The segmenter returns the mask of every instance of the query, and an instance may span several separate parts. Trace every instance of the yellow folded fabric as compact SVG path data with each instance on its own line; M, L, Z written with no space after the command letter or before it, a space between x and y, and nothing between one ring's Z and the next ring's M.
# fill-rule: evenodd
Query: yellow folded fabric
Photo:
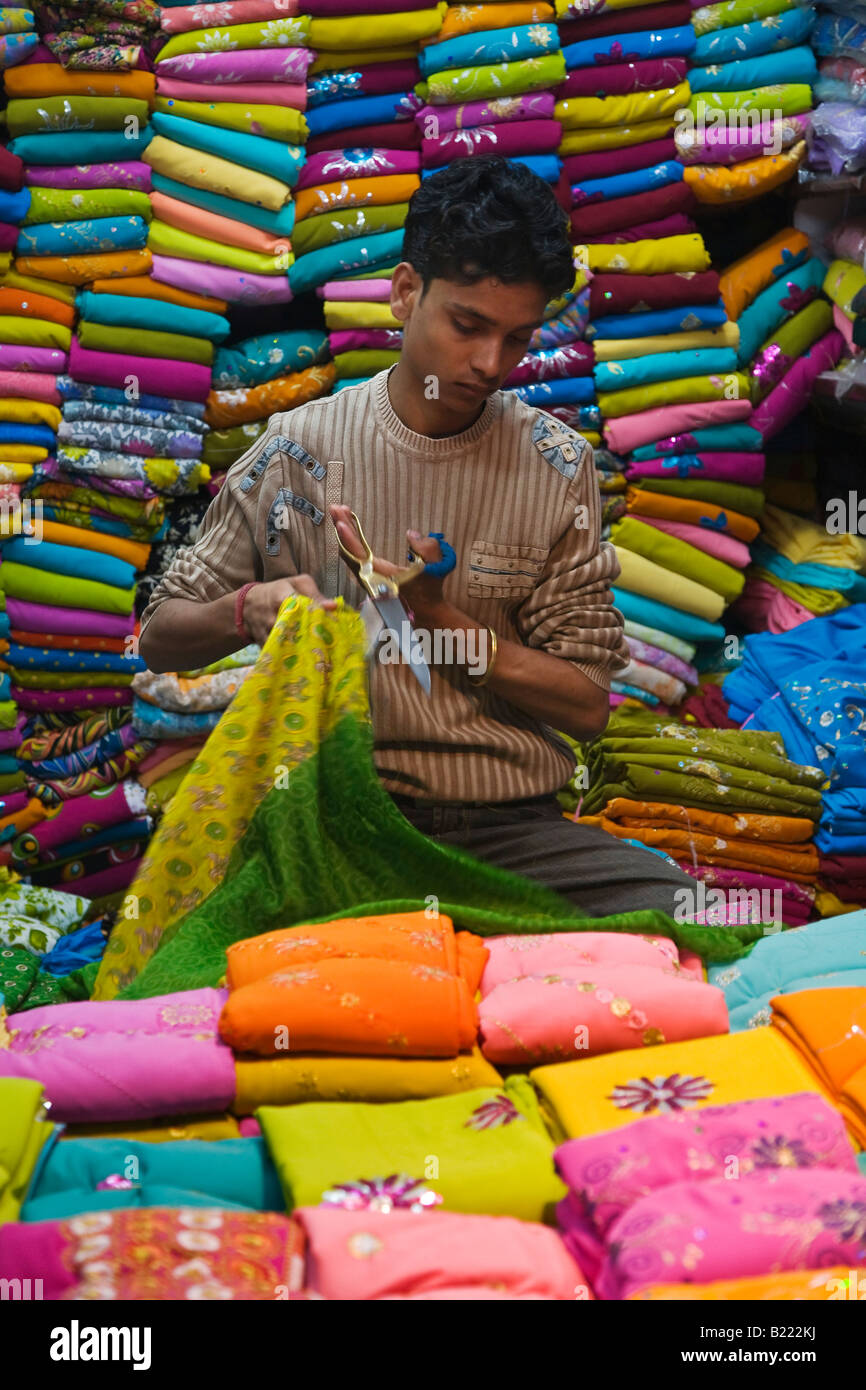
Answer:
M618 272L634 274L660 274L690 271L703 271L710 268L710 258L700 234L693 233L657 239L651 239L619 244L588 244L585 249L590 270L594 272Z
M220 157L189 148L162 136L154 136L141 157L154 171L179 183L250 203L272 211L279 211L290 197L289 185L270 176L244 168Z
M48 457L48 450L40 446L4 444L2 448L2 457L4 464L8 466L31 465Z
M866 539L847 531L829 535L825 526L768 504L761 515L762 539L794 563L816 563L863 572L866 568Z
M737 323L729 320L716 330L706 330L648 337L616 339L594 339L593 346L596 361L601 362L625 360L663 352L690 351L695 349L739 347L739 328Z
M623 589L657 601L712 622L720 618L726 606L722 596L684 576L665 569L642 556L619 546L615 548L621 571L617 584Z
M12 345L28 345L59 349L63 351L69 350L71 339L71 329L54 321L20 316L0 315L0 342Z
M61 1139L70 1139L90 1137L134 1139L143 1142L163 1142L195 1139L212 1141L240 1137L239 1121L231 1114L215 1116L172 1117L162 1122L153 1121L140 1124L66 1125Z
M691 94L687 81L674 86L656 90L597 98L591 97L569 98L556 102L553 118L561 123L564 131L584 129L594 127L624 127L671 117L679 109L687 106Z
M308 69L308 74L313 75L328 71L337 71L390 61L401 60L411 60L417 58L417 49L412 43L393 47L379 47L367 49L323 50L319 48L315 59Z
M15 288L52 297L69 306L74 306L76 297L75 288L66 284L20 274L15 269L10 269L3 280L3 288Z
M0 463L0 483L19 483L25 481L33 475L33 463L19 463L4 461ZM8 454L8 447L2 451Z
M34 425L43 424L56 431L60 424L62 417L60 409L50 403L22 398L0 398L0 422L14 422Z
M593 127L564 131L558 152L561 157L616 148L622 148L664 138L673 132L673 122L669 117L628 126L612 127Z
M252 1114L259 1106L319 1101L392 1102L433 1097L486 1086L500 1086L502 1077L476 1049L452 1059L414 1059L391 1057L308 1056L269 1058L236 1058L237 1093L232 1108L239 1115Z
M360 328L401 328L403 324L393 315L389 303L358 301L326 301L324 305L324 315L327 328L333 331Z
M626 1051L536 1068L529 1075L540 1095L542 1112L554 1137L559 1141L613 1129L647 1116L764 1097L823 1091L812 1072L775 1028L766 1027L735 1033Z
M866 285L866 270L861 266L851 261L837 259L832 262L828 268L823 284L824 292L852 323L857 316L852 307L852 300Z
M447 6L443 3L433 8L408 12L369 15L359 14L336 18L315 18L310 22L308 40L310 47L316 50L328 49L337 51L381 44L384 37L408 45L438 34Z

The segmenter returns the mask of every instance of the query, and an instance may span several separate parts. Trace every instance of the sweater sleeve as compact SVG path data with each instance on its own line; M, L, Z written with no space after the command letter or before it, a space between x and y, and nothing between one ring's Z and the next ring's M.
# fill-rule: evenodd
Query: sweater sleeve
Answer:
M535 590L523 602L514 617L523 642L574 664L603 689L609 689L612 676L626 667L629 657L621 615L614 607L609 585L618 577L619 567L613 545L600 541L601 509L591 447L585 446L581 461L564 497L560 535L551 549Z

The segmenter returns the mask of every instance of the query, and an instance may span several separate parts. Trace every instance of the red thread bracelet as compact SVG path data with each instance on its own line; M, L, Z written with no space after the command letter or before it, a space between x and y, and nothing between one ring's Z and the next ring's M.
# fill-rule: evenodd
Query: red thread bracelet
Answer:
M257 586L257 580L246 584L237 592L235 600L234 619L236 632L246 646L250 644L255 640L246 627L243 620L244 603L250 590Z

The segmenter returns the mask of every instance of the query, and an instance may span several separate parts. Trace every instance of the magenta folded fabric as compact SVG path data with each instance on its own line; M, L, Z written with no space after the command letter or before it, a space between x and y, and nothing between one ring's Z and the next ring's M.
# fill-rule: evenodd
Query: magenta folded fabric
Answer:
M601 178L654 166L659 163L677 158L676 144L672 136L631 146L565 157L562 161L563 176L570 186L584 179Z
M540 353L532 353L523 358L502 383L505 388L549 380L587 376L591 374L595 360L594 350L591 344L579 341Z
M668 437L713 425L730 423L748 419L752 412L751 402L745 400L718 400L702 403L691 403L656 408L605 422L604 433L608 446L615 452L626 454L640 446Z
M14 249L17 241L20 229L17 224L11 224L0 222L0 252L10 251Z
M35 841L40 853L145 814L146 800L144 789L137 783L128 779L115 785L107 792L103 789L64 801L57 812L28 832L28 838Z
M134 625L134 618L87 610L50 606L7 596L6 609L11 628L24 631L120 638L127 637Z
M591 239L594 244L619 244L641 240L657 239L677 235L686 235L697 231L696 223L684 213L676 213L656 221L639 224L625 229L594 235Z
M3 818L17 814L25 808L31 798L29 793L25 791L5 794L0 798L0 814ZM16 740L12 747L18 747L21 741L21 734L16 731L3 731L9 734L15 732Z
M637 1201L609 1230L606 1255L595 1287L602 1298L617 1300L653 1283L704 1282L836 1265L853 1268L866 1261L862 1214L866 1208L866 1178L832 1168L817 1167L806 1169L756 1170L733 1182L722 1178L672 1184Z
M390 276L366 280L329 281L315 290L319 297L326 300L341 301L390 302L391 282Z
M65 373L68 363L68 354L58 349L45 348L28 345L15 345L1 344L0 349L0 370L19 372L50 372L56 374Z
M269 48L265 49L245 49L184 54L159 61L156 67L157 75L195 82L230 84L235 81L305 84L307 71L316 56L312 50L304 48Z
M787 148L797 141L806 138L811 124L811 112L785 117L783 122L769 121L757 127L735 125L718 129L714 126L704 132L702 140L691 132L686 132L692 143L687 143L685 137L681 134L677 157L684 164L730 164L758 157L764 149L778 149L778 126L782 123L785 135L782 148Z
M757 486L763 481L765 469L765 456L759 453L733 452L707 453L697 455L699 467L692 470L686 469L681 473L671 466L671 459L662 457L630 462L626 470L626 478L659 477L671 478L688 477L705 480L729 481L750 486Z
M0 397L25 398L53 404L59 408L63 401L56 388L56 376L47 374L34 372L19 372L0 369Z
M113 865L96 873L75 879L75 891L92 900L122 891L130 886L134 879L142 862L142 857Z
M400 350L402 343L402 330L373 330L339 331L329 334L329 346L333 356L347 351L371 349Z
M743 569L750 564L751 558L748 546L730 535L708 528L630 513L633 518L690 544L707 554L715 557L739 569Z
M553 118L556 98L552 92L538 92L518 95L498 104L496 100L473 102L451 106L426 106L415 114L415 122L423 132L430 118L434 118L440 132L444 132L511 121L546 120Z
M205 402L211 386L211 371L209 367L175 360L141 357L125 354L104 352L81 347L77 337L73 335L69 355L69 372L77 381L118 388L126 388L129 376L136 377L139 392L201 402ZM199 281L183 287L203 293L212 293ZM184 262L194 272L199 268L195 262ZM167 259L154 257L154 278L158 278L155 273L156 262Z
M39 1288L39 1298L46 1301L59 1301L79 1283L79 1275L68 1268L64 1257L68 1244L61 1232L59 1222L22 1223L8 1221L0 1229L0 1281L21 1281L22 1287Z
M445 131L435 137L422 139L422 163L428 168L444 165L456 158L492 155L511 157L556 152L562 137L562 129L559 122L552 120L510 121L509 122Z
M174 257L154 255L151 274L154 279L181 289L225 300L231 303L259 306L268 304L289 303L293 297L287 277L283 275L268 276L248 273L225 267ZM193 396L180 391L153 390L155 394L179 396L185 399L204 400L207 393ZM195 370L205 375L210 386L210 368L197 367ZM187 366L191 364L171 363L172 367ZM152 389L142 386L143 391ZM75 375L72 365L69 370Z
M4 146L0 146L0 187L9 191L18 191L22 186L24 174L24 165L20 157L13 154Z
M844 340L838 330L832 329L808 348L794 363L783 379L755 409L750 423L766 440L776 434L804 408L808 401L817 376L836 365L844 352Z
M689 65L685 58L670 57L576 69L567 74L565 81L557 88L556 97L560 100L572 97L605 97L659 89L678 85L685 80Z
M695 1181L723 1181L734 1172L737 1180L751 1173L765 1174L791 1166L801 1169L823 1168L857 1175L857 1162L840 1114L818 1093L804 1092L788 1096L759 1099L640 1119L628 1126L564 1142L554 1153L556 1167L569 1189L569 1203L558 1210L569 1236L567 1243L591 1281L596 1281L610 1230L641 1200L670 1186ZM735 1191L739 1181L730 1180Z
M810 885L804 885L789 879L757 873L750 870L732 869L680 862L680 867L691 876L713 886L723 889L740 888L764 890L771 892L778 891L782 892L782 918L786 923L801 917L805 922L811 914L814 905L815 891Z
M14 728L6 730L0 730L0 750L5 751L18 746L21 742L26 721L22 715L17 722ZM3 801L5 814L10 814L8 807L9 797L4 797ZM25 799L22 805L26 804L26 794L22 793Z
M768 631L775 634L787 632L811 620L815 615L808 609L783 593L767 581L749 576L742 594L731 610L749 631Z
M429 0L368 0L364 0L363 9L359 9L358 4L350 0L309 0L305 0L301 8L303 13L316 17L353 17L359 14L384 14L415 11L429 7Z
M120 163L107 163L84 166L30 166L25 173L25 180L28 185L62 189L123 188L149 192L151 188L151 168L143 162L131 160Z
M63 712L82 711L89 708L117 707L129 703L130 697L129 687L103 687L91 689L52 691L42 691L17 687L12 684L12 697L18 706L29 711L50 711Z
M211 84L161 77L157 78L157 95L167 98L197 102L225 102L274 105L289 107L302 111L306 110L307 98L306 85L298 84L253 83ZM162 10L164 15L173 11Z
M136 1001L89 1001L52 1005L8 1016L11 1044L0 1051L0 1076L28 1077L42 1082L53 1120L68 1123L104 1123L150 1119L168 1115L224 1111L236 1094L233 1051L218 1038L217 1025L228 991L207 988Z
M422 166L419 151L411 149L391 149L378 147L361 151L354 149L345 153L341 150L327 150L308 156L295 186L295 192L330 182L395 174L417 174ZM359 157L349 158L348 154Z

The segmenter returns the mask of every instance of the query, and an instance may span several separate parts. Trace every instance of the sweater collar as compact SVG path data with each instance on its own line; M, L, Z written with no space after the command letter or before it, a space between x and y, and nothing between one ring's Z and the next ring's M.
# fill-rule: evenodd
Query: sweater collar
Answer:
M501 391L494 392L487 400L479 417L470 428L458 434L435 438L414 432L405 425L394 410L390 400L388 383L392 367L376 375L371 383L375 413L379 427L388 440L404 452L411 452L432 459L441 459L454 456L473 448L490 429L502 413Z

